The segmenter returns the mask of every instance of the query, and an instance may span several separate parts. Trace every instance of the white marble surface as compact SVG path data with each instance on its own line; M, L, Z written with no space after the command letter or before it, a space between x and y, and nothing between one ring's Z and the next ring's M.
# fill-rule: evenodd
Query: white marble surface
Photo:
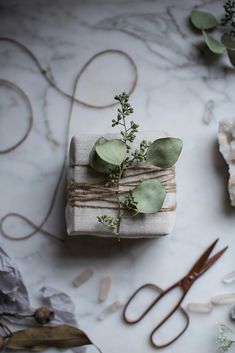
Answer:
M102 322L97 322L97 317L104 307L117 299L125 301L134 288L147 281L153 281L164 288L184 274L204 248L217 237L221 238L221 246L229 244L229 250L219 262L196 282L183 304L194 301L207 302L212 295L234 291L235 285L224 285L221 281L221 276L234 269L235 210L229 206L229 199L226 189L227 176L225 164L218 152L216 137L219 118L234 117L234 104L235 72L224 57L218 60L196 46L201 41L190 29L187 17L194 4L210 9L219 14L221 10L220 2L206 1L100 0L81 1L69 0L26 1L0 0L0 34L20 40L33 50L45 68L49 68L58 85L70 93L75 75L86 61L98 51L110 48L125 50L135 59L139 74L138 84L131 99L135 109L135 118L144 129L164 130L183 139L184 149L177 167L178 195L177 223L173 234L158 240L123 242L119 245L114 240L86 239L58 244L39 233L28 241L12 242L1 237L1 241L20 267L31 294L32 302L37 303L39 289L45 284L68 292L76 302L78 322L104 353L133 353L154 352L148 341L149 332L155 321L153 313L139 325L129 327L123 324L120 315L116 314ZM16 150L6 155L0 155L1 164L0 173L0 215L4 216L8 212L21 212L37 223L42 220L48 207L62 162L65 143L65 128L69 102L54 91L41 76L31 59L19 49L8 43L0 43L0 77L15 82L26 91L32 102L35 118L33 129L27 141ZM77 95L92 103L109 102L113 94L128 88L132 74L126 60L114 56L108 56L97 61L83 77ZM179 341L164 351L175 352L207 353L216 351L215 339L218 321L228 322L229 306L215 308L210 315L191 314L191 323L189 329ZM0 131L0 149L13 142L23 133L25 125L25 108L18 96L1 86ZM73 112L70 135L78 132L110 133L110 120L116 112L114 108L99 111L76 106ZM62 185L56 201L56 206L45 227L51 231L64 234L64 190ZM109 275L113 278L111 291L106 304L97 303L99 279ZM95 277L79 289L72 288L71 282L80 271L89 266L95 270ZM25 233L30 229L22 222L8 221L7 228L16 234ZM213 118L209 125L203 124L203 113L209 100L214 100Z

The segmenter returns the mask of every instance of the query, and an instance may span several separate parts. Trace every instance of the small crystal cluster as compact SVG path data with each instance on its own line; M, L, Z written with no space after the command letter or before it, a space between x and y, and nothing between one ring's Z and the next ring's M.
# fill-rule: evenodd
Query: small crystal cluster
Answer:
M224 120L219 123L219 131L218 135L219 145L220 151L223 156L229 167L229 172L230 176L228 186L231 201L231 205L235 207L235 119L233 120Z

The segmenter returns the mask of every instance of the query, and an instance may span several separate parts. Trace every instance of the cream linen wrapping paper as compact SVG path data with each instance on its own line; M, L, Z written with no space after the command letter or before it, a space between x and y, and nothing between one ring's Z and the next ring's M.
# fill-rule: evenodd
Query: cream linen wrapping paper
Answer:
M175 223L176 213L175 209L176 205L176 192L168 192L162 208L173 208L173 211L161 212L155 214L141 215L131 218L122 219L120 230L121 237L126 238L149 238L169 234L173 229ZM88 167L80 166L73 166L76 164L88 164L89 158L89 154L94 144L101 135L81 134L72 138L70 146L69 157L69 164L67 178L68 185L72 181L98 183L104 181L104 176ZM103 237L117 237L97 221L97 217L106 214L117 216L117 211L112 209L86 208L72 207L67 201L66 211L67 231L69 236L82 235L93 235ZM140 141L144 139L152 141L160 137L166 137L167 135L161 132L139 132L138 136L133 144L133 149L138 148ZM104 136L106 139L120 138L120 134L108 134ZM97 205L97 200L93 202ZM175 182L174 177L172 182Z

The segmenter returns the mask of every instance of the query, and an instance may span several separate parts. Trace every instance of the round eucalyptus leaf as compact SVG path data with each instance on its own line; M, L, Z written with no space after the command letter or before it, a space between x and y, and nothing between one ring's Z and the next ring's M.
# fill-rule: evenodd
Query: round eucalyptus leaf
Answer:
M152 143L148 149L146 157L147 162L153 165L157 166L161 168L168 168L174 165L178 159L182 149L183 144L181 140L177 138L167 137L165 138L160 138L156 140Z
M96 146L100 145L108 141L106 139L102 137L97 140L92 149L89 156L89 163L91 167L95 170L99 172L108 174L109 173L116 168L116 166L112 164L108 163L101 159L97 153L96 152Z
M224 46L228 49L230 49L235 50L235 42L234 40L229 33L224 33L221 38L221 41Z
M209 35L204 31L203 32L204 39L208 47L213 53L218 54L223 54L225 51L226 50L224 45L217 40L212 37Z
M99 157L104 161L110 163L114 165L120 165L123 161L125 158L127 153L127 149L126 144L122 141L118 139L114 139L112 140L108 140L103 143L99 144L97 144L95 149Z
M197 28L202 30L205 29L210 29L215 28L218 24L218 22L214 15L210 14L211 13L195 10L193 10L190 18L193 25Z
M166 194L165 188L163 186L157 179L152 179L154 180L145 180L140 183L133 191L133 195L134 199L137 203L137 209L139 213L155 213L159 211L162 207Z

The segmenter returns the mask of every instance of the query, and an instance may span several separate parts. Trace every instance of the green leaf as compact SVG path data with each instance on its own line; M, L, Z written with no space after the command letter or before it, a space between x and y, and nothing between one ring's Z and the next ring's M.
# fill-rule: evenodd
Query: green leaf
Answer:
M96 152L96 146L104 143L108 140L102 137L98 139L92 149L89 156L89 163L92 168L99 172L108 174L109 173L115 169L116 167L115 165L108 163L101 159Z
M109 140L103 143L97 145L95 149L99 157L104 161L110 163L114 165L119 165L122 163L126 156L127 152L127 148L126 144L122 141L118 139L113 139L115 140Z
M9 338L6 342L7 348L14 350L25 350L29 349L36 350L40 350L50 348L52 347L62 349L67 349L73 347L77 347L92 344L92 343L85 333L79 329L68 325L58 325L60 326L48 327L35 327L13 332Z
M221 38L221 41L224 46L228 49L230 49L235 50L235 42L234 40L229 33L224 33Z
M218 22L216 18L211 14L210 13L196 10L194 10L191 12L191 16L190 18L193 25L197 28L202 30L205 29L210 29L215 28L218 24Z
M176 138L169 137L165 138L161 138L156 140L152 143L148 149L146 156L146 158L147 162L153 165L157 166L161 168L168 168L174 165L178 159L182 149L183 144L181 139Z
M204 38L206 43L208 47L213 53L218 54L223 54L225 51L226 50L223 44L209 35L204 31L202 31L203 33Z
M158 180L154 179L152 180L145 180L140 183L132 192L134 199L137 203L136 207L139 213L155 213L159 211L162 207L166 194L165 188L163 186Z

